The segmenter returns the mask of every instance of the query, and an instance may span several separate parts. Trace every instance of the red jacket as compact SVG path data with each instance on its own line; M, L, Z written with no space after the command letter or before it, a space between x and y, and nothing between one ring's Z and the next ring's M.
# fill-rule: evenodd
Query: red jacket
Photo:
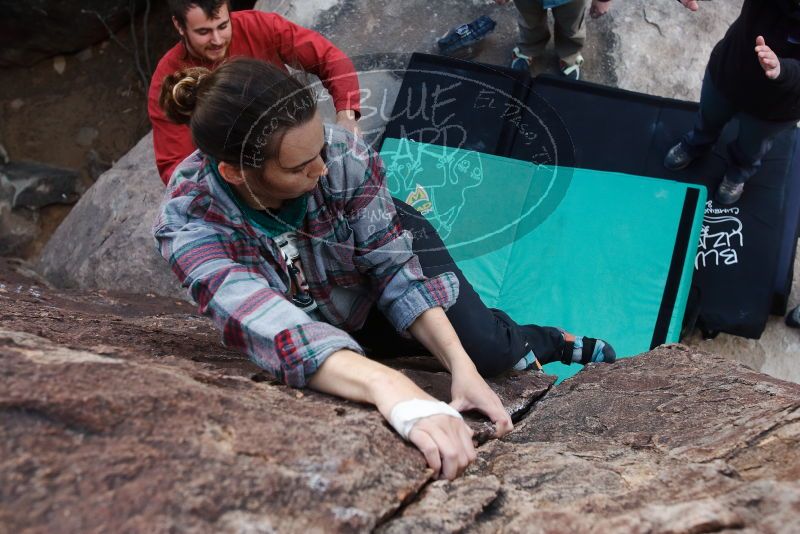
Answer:
M259 11L240 11L231 13L232 36L227 57L245 56L264 60L282 67L287 64L319 76L332 98L337 111L349 109L359 114L360 108L359 84L353 64L346 55L318 33L299 26L274 13L267 13ZM154 72L148 94L148 112L153 128L154 147L158 171L164 184L168 182L175 167L195 149L188 126L175 124L168 120L158 103L163 80L167 75L187 66L204 66L212 69L218 66L190 56L182 43L178 43L163 56Z

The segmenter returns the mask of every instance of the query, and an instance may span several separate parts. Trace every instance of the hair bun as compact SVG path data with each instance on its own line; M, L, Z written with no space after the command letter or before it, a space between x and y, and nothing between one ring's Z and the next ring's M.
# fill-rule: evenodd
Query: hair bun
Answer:
M196 105L198 96L204 84L202 83L210 73L208 69L201 67L191 67L176 72L165 77L162 85L159 103L168 119L179 124L188 124Z

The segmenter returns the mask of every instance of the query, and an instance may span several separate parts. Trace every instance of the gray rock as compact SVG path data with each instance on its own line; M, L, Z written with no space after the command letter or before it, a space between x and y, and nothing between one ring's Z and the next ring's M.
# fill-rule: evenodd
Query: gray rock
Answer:
M301 0L257 0L252 9L268 12L274 12L302 26L310 28L315 26L322 14L327 11L340 6L341 0L316 0L313 2Z
M178 296L185 295L165 261L156 251L150 227L156 217L164 189L156 170L152 145L152 134L148 134L111 169L101 176L79 201L58 228L45 247L37 266L41 273L55 285L61 287L100 289Z
M437 53L436 40L453 28L484 15L490 15L498 24L494 32L484 39L476 60L488 63L506 63L517 35L516 10L513 5L499 6L493 2L453 0L442 0L438 2L427 2L423 0L410 0L400 3L387 0L355 0L344 4L338 9L331 8L317 14L313 28L322 33L351 57L360 71L404 67L410 54L414 52Z
M698 101L703 73L713 46L722 38L730 25L740 13L743 0L732 0L724 2L701 2L699 11L691 12L674 1L654 2L646 0L627 0L623 2L615 2L607 15L598 20L598 33L608 32L613 36L611 54L618 87L661 96Z
M656 95L693 100L697 100L704 70L711 50L740 12L742 0L702 3L699 12L690 12L676 2L649 2L645 0L633 0L624 2L615 2L607 15L596 20L589 19L587 25L588 36L584 54L586 61L583 71L583 79ZM512 5L498 6L491 2L468 2L449 0L433 3L416 0L405 2L355 0L340 8L321 8L313 15L314 26L351 57L359 69L361 78L367 71L404 66L412 51L436 53L435 40L453 27L487 14L498 22L495 32L486 38L475 60L492 64L508 64L510 51L517 41L516 9ZM534 73L556 71L557 63L551 44L545 56L534 63ZM291 2L279 2L290 11ZM272 5L276 2L265 2L256 5Z
M0 196L8 201L13 208L24 207L31 209L36 209L53 204L71 204L77 201L84 190L79 173L73 170L32 162L21 161L9 163L0 167L0 182L4 187L5 194Z

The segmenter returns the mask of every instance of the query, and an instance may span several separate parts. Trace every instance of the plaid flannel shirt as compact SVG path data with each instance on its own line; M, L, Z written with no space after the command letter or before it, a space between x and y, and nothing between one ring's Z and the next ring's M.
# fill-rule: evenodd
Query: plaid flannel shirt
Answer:
M323 155L329 172L308 195L306 215L298 232L297 244L305 276L318 308L307 315L290 301L291 284L285 261L274 241L246 218L220 183L206 157L197 150L178 166L169 183L153 232L160 252L204 315L209 316L221 331L224 344L246 353L255 363L286 384L302 388L327 357L341 348L363 353L361 346L347 333L360 329L374 304L402 335L422 312L434 307L450 308L458 296L458 280L452 272L428 279L424 277L417 257L412 252L412 235L403 230L384 182L385 174L380 156L341 127L326 127L327 144Z

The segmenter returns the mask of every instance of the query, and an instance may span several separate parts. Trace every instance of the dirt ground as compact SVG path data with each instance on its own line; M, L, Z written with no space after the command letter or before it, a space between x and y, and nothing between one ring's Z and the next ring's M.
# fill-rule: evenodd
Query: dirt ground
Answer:
M149 77L148 62L144 57L144 17L140 14L136 20L136 40L127 27L108 40L101 42L73 55L47 59L28 67L0 69L0 141L12 161L29 160L80 170L85 185L91 185L93 178L90 168L111 164L127 152L150 128L146 110L146 89L138 72L132 52L135 46L139 50L141 67ZM147 21L147 54L151 71L159 59L177 40L165 2L154 2ZM69 206L51 206L41 210L41 238L24 249L22 256L34 260L53 231L69 212ZM61 74L55 69L62 60L65 65Z

